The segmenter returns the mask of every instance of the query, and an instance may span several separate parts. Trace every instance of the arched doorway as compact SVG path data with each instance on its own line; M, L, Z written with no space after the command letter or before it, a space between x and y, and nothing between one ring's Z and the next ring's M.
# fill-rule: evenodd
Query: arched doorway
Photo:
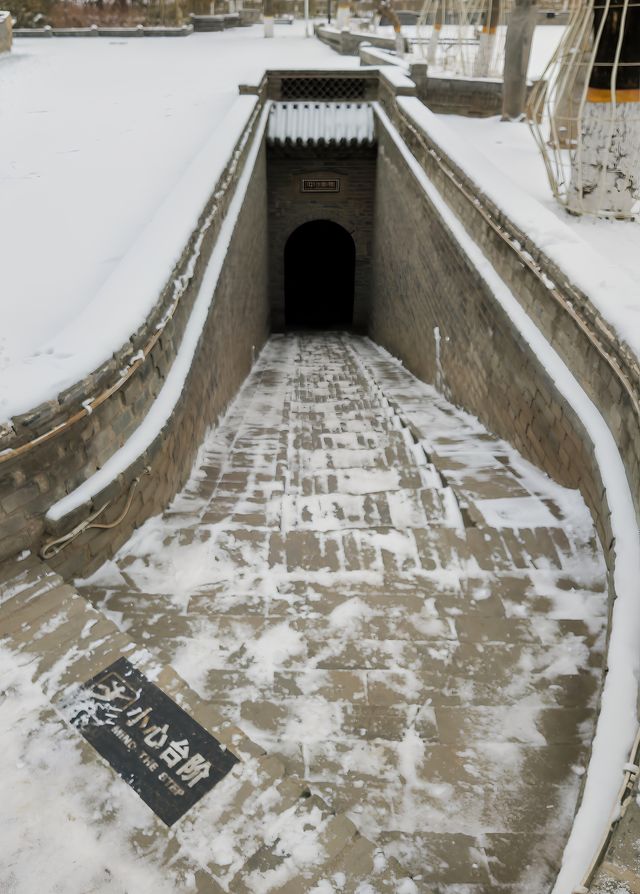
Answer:
M355 270L355 244L350 234L342 226L327 220L317 220L303 224L292 233L286 244L284 254L285 276L285 320L287 327L320 329L335 328L350 328L353 320Z

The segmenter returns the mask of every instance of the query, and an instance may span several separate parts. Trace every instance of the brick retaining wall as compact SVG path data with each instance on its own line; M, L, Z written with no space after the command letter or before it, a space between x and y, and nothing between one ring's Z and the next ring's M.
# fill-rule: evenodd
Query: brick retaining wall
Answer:
M26 548L38 550L44 540L66 532L107 500L116 500L99 522L110 522L120 511L135 469L85 506L45 530L44 516L49 507L90 477L133 433L157 396L178 349L220 227L246 159L248 144L242 138L164 291L145 324L108 363L51 402L13 420L13 426L0 431L0 449L26 450L0 463L0 560ZM69 572L100 564L130 533L135 523L160 510L183 482L204 432L232 397L250 367L252 352L260 349L268 330L266 216L266 154L262 149L219 283L214 304L186 390L162 444L153 445L141 466L151 465L154 474L144 479L125 522L109 533L88 532L61 554ZM144 361L133 359L150 340L173 304L175 279L183 275L187 280L187 287L166 327ZM88 415L82 402L111 390L129 364L131 377ZM195 244L203 231L204 236L193 272L188 272ZM246 131L251 133L257 121L257 110ZM46 439L29 448L28 443L39 436ZM149 502L143 512L139 505L141 498ZM68 426L55 433L57 424Z
M254 359L262 348L269 332L269 311L266 280L267 263L266 168L265 150L263 146L256 166L215 293L215 297L182 396L165 428L139 461L127 471L127 481L120 480L95 497L93 504L98 506L107 499L117 498L104 520L109 521L120 514L131 478L147 469L135 491L130 511L115 530L89 530L64 552L50 560L50 564L66 576L81 571L85 575L98 567L126 541L134 529L151 516L163 510L187 479L197 452L207 430L225 409L250 371ZM61 530L69 530L69 520L65 518ZM50 524L49 531L54 535L59 532Z
M489 428L513 443L534 462L566 486L575 487L586 476L593 476L585 435L576 436L574 420L540 364L536 360L444 224L436 209L415 183L399 150L381 127L377 185L377 207L374 248L374 288L370 334L399 358L420 378L431 383L438 379L435 327L439 328L441 373L447 396L479 417ZM572 436L571 456L562 457L563 443Z
M610 569L615 555L608 506L593 448L580 419L566 403L537 358L532 353L416 183L398 149L380 127L374 247L374 285L370 335L402 359L418 377L433 383L437 376L434 328L439 327L442 371L448 397L477 415L489 428L515 445L523 454L561 484L580 489L594 517ZM477 204L469 200L435 161L434 147L404 116L387 95L386 109L444 198L595 403L612 430L625 464L637 511L640 504L640 429L632 401L611 365L596 348L584 329L553 299L549 289L491 227L482 213L487 197ZM583 300L578 314L600 332L604 346L638 392L638 366L628 350L608 329L588 300L574 291L561 272L522 233L516 234L524 248L536 259L549 279L570 298ZM491 214L515 231L512 224L492 206Z
M128 482L119 481L94 498L94 506L114 496L119 497L105 520L116 517L122 509L123 491L133 475L140 474L147 468L134 495L132 506L124 521L113 531L88 530L76 543L49 563L59 571L89 573L98 567L126 541L134 529L151 516L162 511L188 478L198 449L207 430L225 410L246 377L269 332L269 312L266 283L267 255L266 228L266 163L264 147L259 157L215 293L215 297L182 395L170 419L159 436L135 465L128 470Z

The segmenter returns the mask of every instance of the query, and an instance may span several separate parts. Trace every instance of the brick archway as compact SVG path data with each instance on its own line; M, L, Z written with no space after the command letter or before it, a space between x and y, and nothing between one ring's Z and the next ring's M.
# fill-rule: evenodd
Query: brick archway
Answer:
M353 325L356 248L353 238L345 228L331 220L321 219L307 222L296 228L289 237L284 248L285 323L287 328L328 329L338 328L349 329Z

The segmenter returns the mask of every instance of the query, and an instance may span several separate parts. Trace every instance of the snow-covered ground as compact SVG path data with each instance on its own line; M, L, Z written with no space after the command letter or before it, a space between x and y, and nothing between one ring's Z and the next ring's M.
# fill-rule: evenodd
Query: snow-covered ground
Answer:
M542 74L558 44L565 29L564 26L550 25L536 27L532 46L528 71L529 78L538 79ZM428 38L431 33L431 26L425 26L418 35L418 29L414 26L404 25L402 29L402 34L410 40L415 37ZM394 32L391 26L378 27L377 34L381 36L392 37ZM449 30L452 38L455 34L455 28L449 25Z
M302 23L277 28L275 40L264 40L260 26L221 33L148 40L16 39L13 52L0 59L0 244L3 324L0 328L0 421L55 395L109 357L143 319L154 296L129 277L130 291L118 309L118 327L108 315L114 316L109 284L123 264L139 271L140 265L131 260L142 253L136 244L191 164L207 146L216 163L225 163L244 117L235 113L239 83L258 80L266 66L332 67L339 57L316 39L304 39ZM202 206L165 215L163 248L153 260L159 282L166 278L184 243L184 223L199 212L217 178L215 162L195 185ZM357 59L339 59L341 67L357 66ZM184 191L176 189L172 201L179 204ZM82 313L82 326L75 325Z
M159 867L136 851L131 839L154 830L154 816L128 787L101 762L87 763L79 738L52 709L49 700L31 679L32 668L26 660L21 662L2 644L0 648L0 679L2 687L0 741L4 758L2 812L0 819L2 858L0 862L0 891L27 894L43 889L52 892L71 892L133 889L141 894L171 894L183 881L167 866Z
M637 281L640 274L640 223L633 221L600 220L588 217L577 217L569 214L553 197L542 158L527 124L523 122L503 122L497 117L485 119L467 118L446 115L439 118L469 145L471 145L505 176L546 208L550 210L579 237L584 240L597 251L605 255ZM638 290L636 314L640 316L640 290ZM638 332L640 317L636 317L632 331ZM611 295L611 300L616 301L616 295Z
M263 40L261 27L175 39L134 40L23 39L16 41L13 52L0 60L0 167L2 182L0 241L2 264L2 326L0 330L0 422L27 410L73 384L110 357L142 323L180 253L194 223L252 108L252 99L238 97L237 84L258 79L266 66L308 67L357 66L357 58L341 57L315 39L305 39L301 22L277 28L275 41ZM537 28L530 74L539 75L560 37L561 27ZM517 171L537 162L541 192L544 188L542 166L525 136L510 159ZM487 122L462 121L489 149L493 132Z
M482 119L440 114L430 122L428 112L421 115L421 123L439 144L512 219L516 221L591 298L604 316L635 351L640 355L640 291L636 286L640 271L640 224L636 221L615 221L573 217L553 197L542 158L527 124L523 122L503 122L497 117ZM542 76L564 32L563 26L538 26L535 31L528 72L529 79L535 80ZM416 29L405 25L402 32L410 37L415 35ZM410 57L399 66L408 72ZM560 228L547 211L562 223ZM387 28L378 31L391 34L393 29Z

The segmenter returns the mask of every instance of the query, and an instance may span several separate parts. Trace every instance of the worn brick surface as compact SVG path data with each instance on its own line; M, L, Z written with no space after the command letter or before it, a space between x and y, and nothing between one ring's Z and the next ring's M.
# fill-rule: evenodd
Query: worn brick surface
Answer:
M229 892L261 894L272 872L276 875L267 889L300 894L311 891L318 881L345 870L349 875L349 889L397 892L404 882L414 888L396 859L377 859L374 844L361 836L353 823L316 795L311 797L306 781L287 773L285 765L247 737L243 731L228 720L219 703L201 699L170 666L159 667L157 661L39 560L29 556L0 565L0 647L3 659L3 688L0 703L14 694L11 687L12 666L27 668L28 677L45 695L44 707L34 713L33 696L25 710L32 722L28 740L45 754L49 737L54 737L59 771L64 772L64 748L71 766L79 757L86 771L74 777L74 787L82 798L95 805L90 820L82 831L83 847L74 854L74 866L67 866L69 891L74 890L75 869L80 866L86 874L103 875L106 867L96 864L91 845L109 832L114 821L130 849L125 856L137 872L160 871L174 890L214 894ZM65 723L64 703L82 683L123 655L239 758L231 773L169 830L144 806L141 814L135 793L116 778L109 766L77 732ZM12 890L24 867L20 865L21 855L12 850L13 865L0 861L0 889ZM34 791L42 776L35 767L25 799L31 794L30 808L50 796L49 790ZM30 822L22 859L29 861L35 818L14 816L13 823ZM108 789L115 784L116 798L98 807L92 785ZM107 884L119 884L111 870L106 871ZM61 806L60 827L69 822ZM55 835L54 830L41 828L39 835Z
M455 894L461 890L525 892L532 879L541 892L554 878L581 780L573 771L587 759L600 681L606 608L605 567L583 503L580 526L570 519L576 498L524 462L512 448L418 380L368 340L339 335L273 336L227 417L203 444L200 467L161 518L148 522L106 567L81 586L81 591L162 661L175 665L224 718L282 759L284 766L306 778L325 801L412 872L419 892ZM288 883L289 864L258 852L237 880L241 891L257 871L278 871ZM488 832L518 841L516 860ZM484 516L492 506L508 513L498 528ZM308 883L323 877L309 866Z
M609 510L591 444L580 419L560 395L541 364L515 330L426 197L416 186L406 165L384 128L380 128L376 184L376 203L371 334L424 380L436 383L458 404L472 411L558 481L581 490L593 514L610 570L614 560ZM424 133L417 134L397 108L394 98L381 93L381 102L449 206L588 393L608 423L621 452L636 507L640 513L640 431L638 416L628 393L622 389L617 369L623 370L636 394L639 380L638 361L621 341L616 339L590 303L528 237L518 229ZM567 294L574 311L588 324L614 362L613 367L549 293L549 281ZM486 212L540 263L546 277L538 278L490 227L481 212ZM457 188L430 154L433 149L467 192ZM437 327L440 339L439 362L434 335Z

